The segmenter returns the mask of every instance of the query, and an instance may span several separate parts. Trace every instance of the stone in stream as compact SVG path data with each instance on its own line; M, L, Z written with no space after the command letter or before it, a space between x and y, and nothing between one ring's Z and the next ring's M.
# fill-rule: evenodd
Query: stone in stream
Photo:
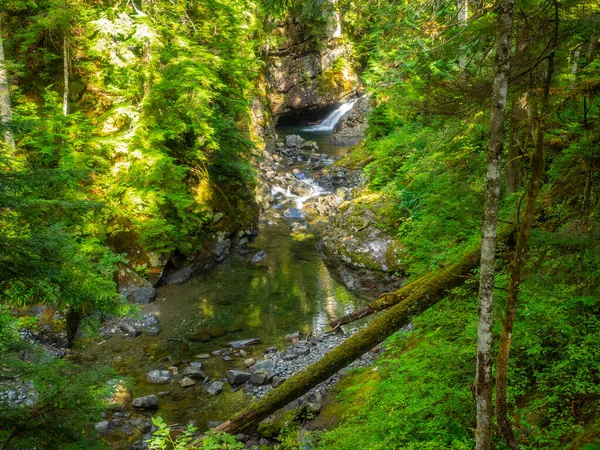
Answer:
M247 367L253 366L256 362L257 361L253 358L248 358L243 361L244 366Z
M208 421L207 423L207 427L210 429L215 428L221 424L223 422L219 421Z
M300 180L306 179L306 175L299 169L295 168L292 173L293 173L294 177Z
M199 354L194 356L194 358L199 359L207 359L211 356L207 353L202 353L204 354Z
M250 380L252 376L251 373L239 370L227 370L226 375L227 381L233 386L242 384Z
M294 350L294 352L299 356L305 356L309 354L310 353L310 349L308 348L301 348L299 347Z
M171 377L171 373L167 370L156 370L146 373L146 380L150 383L156 384L160 384L169 383Z
M305 143L304 139L298 135L290 135L286 136L286 141L285 143L287 148L291 148L300 147Z
M255 364L251 367L250 368L250 372L254 373L260 370L270 371L274 371L276 367L275 363L271 360L270 359L266 359Z
M185 368L182 372L182 376L197 379L203 379L207 376L206 375L201 369L194 367L190 366Z
M318 145L316 141L306 141L302 144L301 148L304 149L318 150Z
M274 376L272 380L272 384L273 388L275 388L282 384L285 380L285 378L277 376Z
M252 374L250 381L254 386L262 386L268 383L270 376L270 375L266 370L262 369L261 369Z
M187 388L195 385L196 383L196 381L191 378L187 377L186 377L181 380L180 380L179 384L184 388Z
M157 395L149 395L141 397L135 398L133 401L132 406L137 409L158 409L159 403Z
M223 390L224 386L223 382L219 381L213 381L208 387L206 390L208 394L212 395L216 395L220 394Z
M290 227L290 230L294 233L298 233L306 231L308 231L308 224L305 222L293 222Z
M293 341L299 339L300 335L299 331L296 332L288 334L285 336L285 340L288 340Z
M230 347L235 348L242 348L251 345L257 344L261 341L260 340L259 338L248 338L250 339L246 339L229 342L227 345Z
M301 219L304 218L304 214L299 210L296 208L289 208L284 211L284 217L289 218L297 219Z
M120 323L119 326L123 332L127 334L132 337L136 337L141 334L141 331L135 328L131 325L127 323Z
M266 259L268 255L267 254L265 251L260 251L253 256L251 260L252 263L258 263Z
M202 369L202 363L200 362L191 362L190 361L189 366L197 369Z

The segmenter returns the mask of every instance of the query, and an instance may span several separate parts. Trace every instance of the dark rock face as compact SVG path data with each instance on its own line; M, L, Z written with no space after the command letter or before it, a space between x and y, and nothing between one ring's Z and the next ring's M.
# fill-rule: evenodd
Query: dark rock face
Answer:
M123 266L119 268L117 275L117 285L118 292L126 298L130 303L141 304L146 304L152 302L155 298L156 292L151 282L142 278L135 271Z
M145 409L149 410L158 409L159 402L157 396L153 395L147 395L147 396L135 398L133 401L132 406L137 409Z
M364 137L367 124L367 115L370 110L369 97L365 95L359 98L352 109L342 116L334 128L330 139L332 144L339 145L354 145L361 141Z
M269 99L271 110L279 124L298 122L299 118L310 121L316 120L330 109L336 103L354 93L358 87L358 77L349 64L342 70L335 64L337 60L351 61L352 50L350 44L342 42L340 28L334 24L325 28L326 37L319 43L311 38L309 25L295 18L284 23L276 24L270 39L271 43L268 55L267 80L269 87Z
M227 370L226 375L227 381L233 386L242 384L250 380L252 376L251 373L239 370Z

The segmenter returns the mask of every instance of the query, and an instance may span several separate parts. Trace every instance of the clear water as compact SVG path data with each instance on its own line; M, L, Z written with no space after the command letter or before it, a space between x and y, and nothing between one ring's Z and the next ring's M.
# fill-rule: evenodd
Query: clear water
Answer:
M103 342L95 344L83 352L87 365L111 365L121 374L134 378L133 397L169 391L170 395L160 397L160 408L157 413L168 423L184 424L194 419L201 430L205 428L208 420L225 420L248 403L249 397L241 391L232 392L227 384L224 392L214 398L205 393L201 383L185 390L176 383L165 385L152 385L145 382L145 373L155 369L166 369L175 362L192 360L195 355L225 348L227 342L247 338L260 338L261 344L246 349L249 353L247 357L261 355L265 347L275 345L283 347L285 335L299 330L302 334L327 330L329 320L359 308L368 301L349 292L332 278L316 250L317 238L311 234L292 234L290 230L291 220L277 215L283 211L268 211L262 215L257 238L249 244L247 254L237 253L208 273L180 285L165 286L158 289L156 302L143 307L142 314L153 313L159 317L162 331L158 336L143 335L134 339L118 334ZM304 139L317 141L321 152L338 159L348 148L330 146L328 133L305 131L298 127L278 129L279 138L284 138L286 134L300 134ZM242 368L243 358L239 357L228 363L219 356L203 361L205 371L212 379L223 378L227 369ZM184 336L197 333L217 335L206 342L191 341ZM250 258L262 249L268 254L267 258L259 263L252 263ZM117 434L109 438L118 449L128 438Z

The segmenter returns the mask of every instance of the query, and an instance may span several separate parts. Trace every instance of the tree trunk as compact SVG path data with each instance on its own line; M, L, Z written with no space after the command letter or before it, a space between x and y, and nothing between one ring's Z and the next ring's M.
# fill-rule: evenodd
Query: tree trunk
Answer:
M465 28L468 24L468 0L457 0L458 20L459 26ZM459 65L460 69L464 71L466 67L467 61L467 56L464 52L465 50L464 46L461 50L461 55L459 59Z
M477 350L476 387L477 425L476 450L487 450L491 448L492 426L492 348L493 293L495 277L494 269L501 176L501 159L503 151L504 131L504 116L507 99L514 0L500 0L497 13L497 36L496 63L488 145L486 189L483 221L480 271L479 312Z
M555 31L544 82L540 113L536 115L532 124L534 140L534 151L531 157L531 171L526 191L526 202L524 211L518 227L516 247L509 268L509 281L502 332L500 339L497 365L496 382L496 415L500 432L508 447L514 450L518 450L519 446L515 438L511 424L508 418L508 411L506 394L508 371L508 364L519 291L523 276L523 270L526 260L535 208L535 203L542 186L545 166L545 148L544 143L545 119L548 112L549 94L554 68L554 49L556 49L558 17L555 17Z
M297 398L342 369L394 333L409 324L411 320L441 300L449 290L463 283L468 276L472 268L476 266L481 251L478 247L469 252L458 261L438 273L427 278L413 294L394 306L384 314L374 319L369 326L361 330L328 353L321 359L288 379L279 387L271 391L261 399L256 401L226 422L218 426L215 430L230 433L236 433L240 430L252 427L268 416ZM501 232L503 237L508 236L513 229Z
M64 83L63 98L63 113L66 117L69 112L68 104L69 98L69 55L68 40L66 32L63 38L63 79Z
M5 58L2 34L3 29L1 21L2 17L2 13L0 13L0 107L1 121L3 125L11 125L13 115L10 96L10 87L8 79L7 63ZM15 144L13 132L9 129L6 129L4 133L4 140L10 152L14 154Z

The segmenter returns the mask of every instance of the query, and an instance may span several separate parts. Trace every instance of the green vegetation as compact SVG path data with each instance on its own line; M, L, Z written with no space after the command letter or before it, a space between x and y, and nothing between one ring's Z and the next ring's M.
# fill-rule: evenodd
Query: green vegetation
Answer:
M496 216L485 200L490 198L494 148L503 155L498 219L517 228L513 238L499 248L492 278L494 290L493 355L501 354L493 370L499 381L493 405L500 406L493 420L493 444L481 443L481 386L473 383L483 364L477 352L480 271L475 270L442 301L414 320L412 331L400 331L386 342L384 356L372 367L350 376L329 412L340 421L334 429L310 435L294 424L280 434L281 448L366 449L600 449L600 224L600 77L600 2L596 0L514 0L495 2L341 0L337 1L163 0L0 0L0 238L0 395L0 448L103 448L92 425L100 420L114 389L115 374L106 369L88 373L67 359L55 358L48 347L24 343L23 330L39 330L42 318L28 318L23 313L41 305L69 345L83 316L114 317L134 309L116 290L116 272L127 265L142 279L154 276L153 259L193 259L217 229L247 225L256 214L258 142L252 106L256 100L267 109L265 73L269 45L283 41L283 23L297 24L310 50L325 48L327 33L340 13L345 36L340 42L351 45L372 103L366 138L347 159L354 168L363 168L369 182L358 197L340 207L361 213L368 207L382 217L377 226L394 234L403 265L397 269L413 281L451 266L482 241L482 216ZM244 448L232 435L211 433L200 443L193 425L176 437L167 424L157 418L150 448ZM338 57L331 68L318 76L319 94L348 91L344 74L352 63ZM501 20L509 16L509 66L498 56L503 40ZM298 377L304 384L286 392L298 393L310 382L311 374ZM261 426L272 438L285 426ZM286 403L282 389L266 397ZM322 379L327 379L332 364L323 364ZM489 274L482 263L481 286Z

